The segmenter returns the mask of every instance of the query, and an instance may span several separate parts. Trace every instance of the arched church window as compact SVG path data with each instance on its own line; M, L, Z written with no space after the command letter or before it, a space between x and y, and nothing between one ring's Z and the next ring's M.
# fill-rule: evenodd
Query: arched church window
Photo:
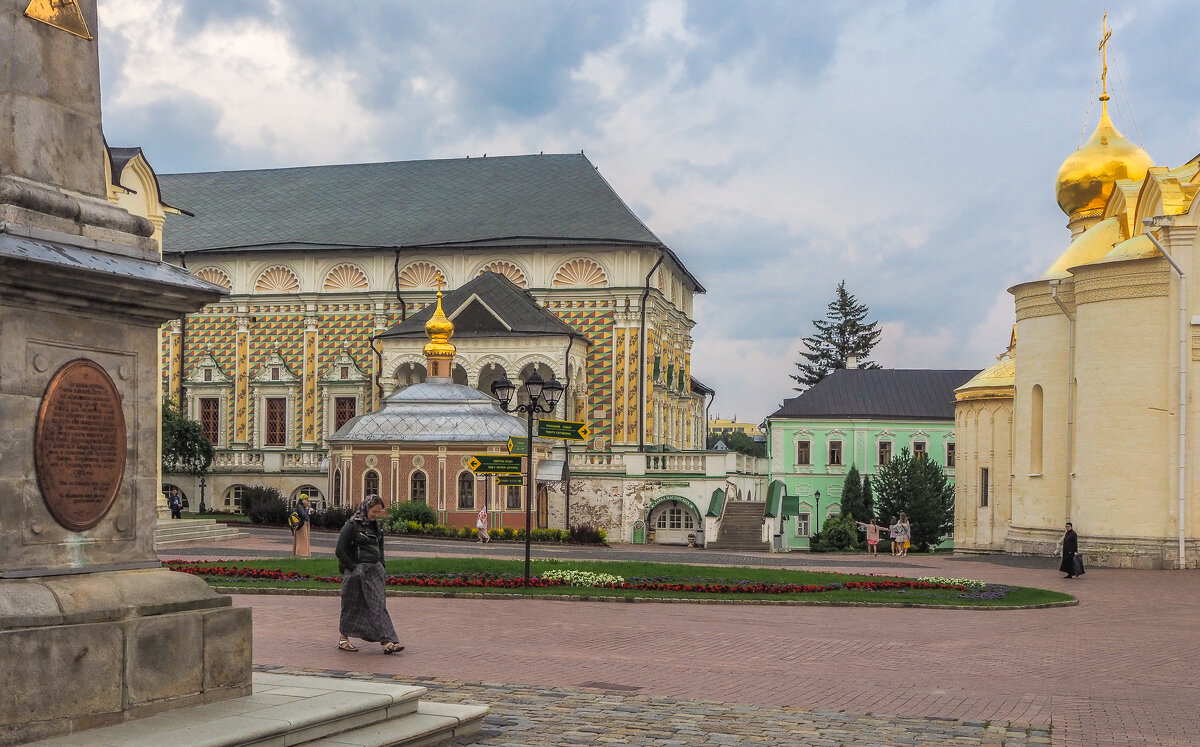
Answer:
M458 498L457 505L460 510L469 510L474 508L474 488L475 478L474 473L468 471L464 471L459 474L458 481Z
M335 469L333 476L332 497L333 505L338 506L343 505L342 484L342 473L340 469Z
M1030 452L1030 473L1035 474L1041 474L1043 470L1043 393L1041 385L1034 385L1031 398Z
M426 502L426 474L422 471L418 470L413 473L410 479L410 500L423 503Z
M379 476L377 472L373 470L368 470L365 474L363 480L363 497L379 494Z

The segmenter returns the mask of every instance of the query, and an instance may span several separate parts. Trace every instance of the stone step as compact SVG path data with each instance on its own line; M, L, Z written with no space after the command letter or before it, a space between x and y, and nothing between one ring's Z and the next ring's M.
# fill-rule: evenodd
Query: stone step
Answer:
M253 695L167 711L117 725L78 732L34 743L46 747L159 747L163 745L194 745L198 747L325 745L376 747L387 745L424 746L478 733L487 707L419 702L427 691L423 687L381 682L323 677L257 673L253 674Z
M236 527L219 523L212 519L179 519L177 520L161 520L156 523L155 543L157 547L188 542L205 541L220 541L237 538L244 535Z
M406 747L431 747L442 744L448 740L474 736L481 730L482 720L489 710L486 706L435 703L422 701L418 705L417 712L401 718L379 723L317 740L303 743L307 747L392 747L400 744Z

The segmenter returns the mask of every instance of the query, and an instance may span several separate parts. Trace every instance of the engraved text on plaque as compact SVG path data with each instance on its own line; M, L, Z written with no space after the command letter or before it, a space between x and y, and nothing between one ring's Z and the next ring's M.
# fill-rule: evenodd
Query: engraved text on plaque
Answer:
M74 531L82 531L96 526L113 504L123 477L127 451L126 429L120 396L111 378L101 366L88 359L76 359L64 365L54 376L48 385L40 406L35 435L35 459L38 484L48 509L60 525Z

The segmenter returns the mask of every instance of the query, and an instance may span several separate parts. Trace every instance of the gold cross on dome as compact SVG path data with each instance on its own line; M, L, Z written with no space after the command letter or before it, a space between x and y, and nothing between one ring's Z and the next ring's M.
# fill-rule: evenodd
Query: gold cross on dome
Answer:
M1108 98L1107 94L1106 83L1108 67L1106 57L1106 47L1112 35L1111 29L1107 27L1107 13L1105 12L1102 18L1102 34L1098 49L1102 62L1102 95L1105 100Z

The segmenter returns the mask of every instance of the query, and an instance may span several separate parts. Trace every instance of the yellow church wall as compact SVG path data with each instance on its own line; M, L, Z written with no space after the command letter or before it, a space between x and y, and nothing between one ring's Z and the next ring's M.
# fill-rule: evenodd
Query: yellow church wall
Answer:
M1094 538L1165 537L1171 534L1175 477L1172 469L1177 451L1170 436L1177 428L1174 387L1177 377L1170 336L1161 333L1173 326L1168 298L1169 278L1166 261L1149 259L1074 268L1077 308L1076 339L1076 371L1077 387L1075 473L1071 518L1080 532ZM1130 468L1114 469L1114 465L1126 465Z
M1012 288L1016 299L1019 362L1015 376L1012 528L1006 541L1006 549L1015 552L1044 552L1048 541L1051 550L1067 515L1068 473L1068 354L1070 342L1070 322L1054 300L1049 281L1037 281ZM1033 452L1035 429L1034 387L1041 388L1041 466ZM1070 312L1074 303L1070 282L1065 282L1057 287L1059 299Z
M1012 516L1012 447L1013 399L1009 397L994 397L985 399L959 401L955 406L957 443L955 473L955 549L968 551L1002 551ZM985 490L982 477L984 468L988 471L986 492L987 506L983 505Z

